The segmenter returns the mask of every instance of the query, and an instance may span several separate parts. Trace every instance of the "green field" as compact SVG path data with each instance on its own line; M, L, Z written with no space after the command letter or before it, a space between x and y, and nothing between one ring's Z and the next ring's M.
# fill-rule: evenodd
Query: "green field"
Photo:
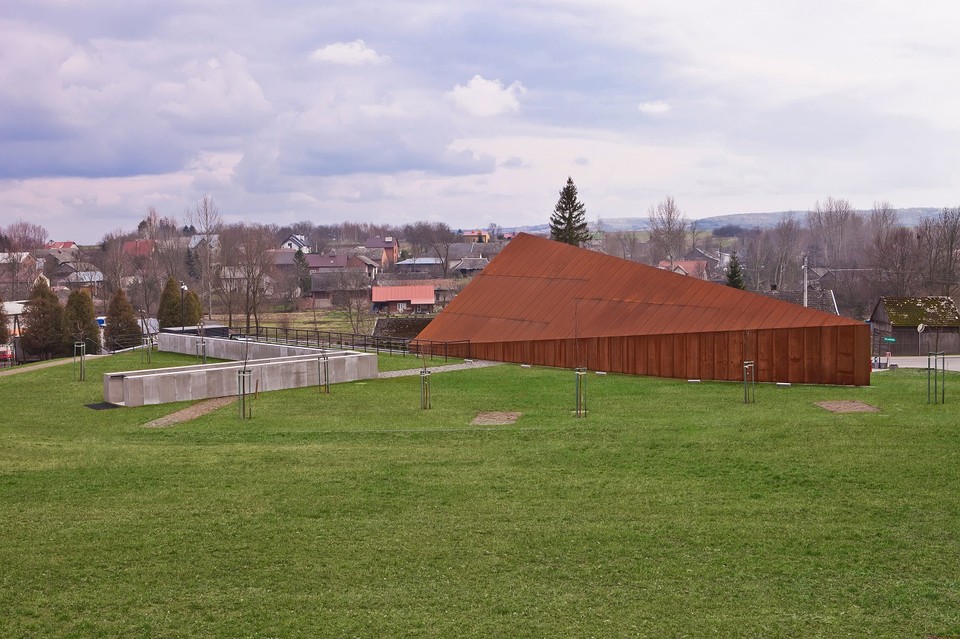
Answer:
M3 637L705 637L920 637L960 635L960 375L948 375L947 405L927 405L925 373L904 370L877 374L870 388L757 386L756 405L743 405L740 385L590 375L587 419L573 418L573 372L506 366L433 375L433 410L420 410L418 376L335 385L329 397L309 388L261 395L254 403L253 420L241 421L234 406L167 429L144 429L141 425L184 405L94 411L83 405L102 401L101 372L139 367L138 354L91 361L89 382L75 382L70 364L0 378L0 631ZM861 400L882 409L876 413L830 414L814 401ZM477 412L523 412L513 426L470 426ZM154 364L190 363L194 359L161 354Z

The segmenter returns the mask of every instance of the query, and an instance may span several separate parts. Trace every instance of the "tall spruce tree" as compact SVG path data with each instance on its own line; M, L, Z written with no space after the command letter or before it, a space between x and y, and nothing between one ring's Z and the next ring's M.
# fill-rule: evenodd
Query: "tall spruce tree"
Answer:
M83 341L86 345L86 354L97 354L100 350L100 330L96 320L94 305L92 298L87 290L75 290L69 296L64 311L64 334L68 353L73 347L74 343Z
M46 359L64 354L64 336L63 309L56 295L50 290L45 277L40 277L35 284L23 314L22 345L25 352Z
M198 326L203 314L202 303L200 297L194 290L188 290L184 297L184 305L185 309L183 318L188 326Z
M747 289L746 288L743 271L737 252L734 251L731 255L727 271L727 286L743 290Z
M559 199L550 218L551 239L573 245L579 246L589 240L592 234L588 231L584 204L578 200L577 189L571 177L568 177L566 184L561 190Z
M108 307L105 323L104 338L108 350L116 350L141 345L141 329L133 308L122 288L120 287L112 297Z
M157 318L160 328L165 328L181 326L180 297L181 294L180 285L175 278L169 277L161 294L158 306Z
M296 269L297 285L300 289L302 297L309 292L312 286L312 281L309 269L309 265L306 257L302 249L298 249L294 255L293 261Z
M4 308L4 303L1 295L0 297L0 345L7 344L10 339L10 332L8 324L9 320Z

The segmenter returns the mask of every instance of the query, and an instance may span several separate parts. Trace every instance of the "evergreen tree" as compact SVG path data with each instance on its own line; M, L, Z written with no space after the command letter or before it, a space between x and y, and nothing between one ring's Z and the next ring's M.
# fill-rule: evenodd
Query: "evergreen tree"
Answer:
M0 346L8 343L10 339L10 333L8 323L9 319L4 309L2 296L0 296Z
M104 338L108 349L115 350L141 345L141 329L133 308L128 299L122 287L112 297L108 307L105 323Z
M63 308L56 296L49 288L46 278L40 276L34 286L23 314L22 345L25 351L45 359L64 354Z
M180 286L174 278L170 277L167 281L161 294L158 307L157 317L160 328L166 328L170 327L181 326L180 297L181 293Z
M550 218L551 239L573 245L579 246L589 240L592 234L588 231L585 210L585 205L578 200L577 189L571 177L568 177L567 183L560 192L560 197Z
M747 289L746 288L743 271L739 258L735 250L731 255L729 265L727 271L727 286L743 290Z
M312 287L312 280L310 275L308 262L302 249L298 249L294 256L294 263L296 270L297 284L301 292L301 296L305 295Z
M64 311L64 330L65 344L69 353L72 349L74 343L82 341L86 343L86 354L97 354L100 350L100 330L96 320L93 301L88 291L84 290L75 290L69 296Z
M194 248L187 248L185 261L188 274L194 281L200 281L202 278L202 264L199 256Z
M190 326L198 326L201 320L203 312L201 299L197 293L192 290L188 290L184 297L184 304L185 310L184 317L185 325Z

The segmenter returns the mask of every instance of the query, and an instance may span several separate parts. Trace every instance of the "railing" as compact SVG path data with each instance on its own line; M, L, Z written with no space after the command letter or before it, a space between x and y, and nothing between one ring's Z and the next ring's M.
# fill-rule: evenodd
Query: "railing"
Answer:
M318 348L337 348L369 352L442 358L446 360L450 358L468 358L470 354L470 344L469 340L450 342L376 336L341 332L267 326L262 325L246 331L242 328L230 328L231 335L236 338L247 338L263 342L295 346Z

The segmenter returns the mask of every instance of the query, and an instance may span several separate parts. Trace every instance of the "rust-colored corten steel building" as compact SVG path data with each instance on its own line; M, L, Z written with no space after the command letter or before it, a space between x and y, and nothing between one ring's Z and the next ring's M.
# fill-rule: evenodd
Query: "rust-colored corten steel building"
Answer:
M567 368L582 366L595 370L687 379L742 380L744 360L753 361L756 381L850 385L870 384L870 332L864 323L526 234L519 234L419 335L425 349L429 343L469 341L468 357Z

